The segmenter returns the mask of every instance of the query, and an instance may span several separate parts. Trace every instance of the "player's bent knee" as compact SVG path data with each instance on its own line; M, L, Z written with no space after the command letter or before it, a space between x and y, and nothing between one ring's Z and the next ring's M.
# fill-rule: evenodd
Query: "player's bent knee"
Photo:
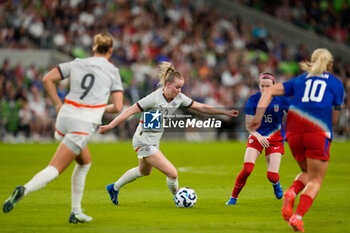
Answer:
M149 176L151 174L151 170L140 170L140 174L143 176Z

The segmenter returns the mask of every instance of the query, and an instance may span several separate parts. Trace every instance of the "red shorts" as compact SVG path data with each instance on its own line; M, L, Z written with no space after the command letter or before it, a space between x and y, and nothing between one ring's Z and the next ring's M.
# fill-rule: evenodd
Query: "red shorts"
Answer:
M307 158L317 159L321 160L328 161L330 157L330 150L331 140L323 135L314 133L299 133L295 134L288 135L288 143L293 155L297 162L303 161Z
M269 139L270 146L266 148L265 149L265 155L268 155L273 153L277 153L284 154L284 145L283 141L270 141ZM253 148L257 150L261 153L264 147L260 144L256 137L252 136L251 135L248 139L246 148L250 147Z

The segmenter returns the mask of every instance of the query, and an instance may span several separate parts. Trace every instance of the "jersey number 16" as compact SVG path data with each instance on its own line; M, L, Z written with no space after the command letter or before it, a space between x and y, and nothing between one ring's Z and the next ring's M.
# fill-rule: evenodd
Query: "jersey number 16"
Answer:
M272 114L270 114L262 116L264 117L264 122L267 123L272 123L273 117L272 119Z

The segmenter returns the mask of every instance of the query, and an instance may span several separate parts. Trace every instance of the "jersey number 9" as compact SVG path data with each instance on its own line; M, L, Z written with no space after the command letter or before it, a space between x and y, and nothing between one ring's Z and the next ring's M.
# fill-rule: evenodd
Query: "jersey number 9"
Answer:
M86 74L83 78L81 84L81 88L85 90L81 97L79 98L81 99L85 98L85 97L91 89L94 83L95 79L94 75L90 73L88 74Z

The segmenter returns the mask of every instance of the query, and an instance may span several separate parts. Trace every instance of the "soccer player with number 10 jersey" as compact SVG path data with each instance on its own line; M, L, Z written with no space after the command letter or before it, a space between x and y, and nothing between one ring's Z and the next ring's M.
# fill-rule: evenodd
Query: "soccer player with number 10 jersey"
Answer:
M301 62L300 67L307 72L282 84L278 84L266 90L259 101L257 110L255 116L249 123L249 127L256 130L260 125L266 108L274 96L292 96L291 104L287 118L286 137L294 157L301 169L301 173L297 175L296 179L288 190L284 192L284 197L282 211L283 217L295 231L304 231L304 225L302 218L311 206L318 193L328 166L328 162L330 157L330 147L332 139L332 126L337 123L344 95L344 88L341 81L330 73L333 66L333 55L326 49L321 48L316 50L312 53L311 62ZM292 213L296 196L301 192L300 200L295 212L296 213Z

